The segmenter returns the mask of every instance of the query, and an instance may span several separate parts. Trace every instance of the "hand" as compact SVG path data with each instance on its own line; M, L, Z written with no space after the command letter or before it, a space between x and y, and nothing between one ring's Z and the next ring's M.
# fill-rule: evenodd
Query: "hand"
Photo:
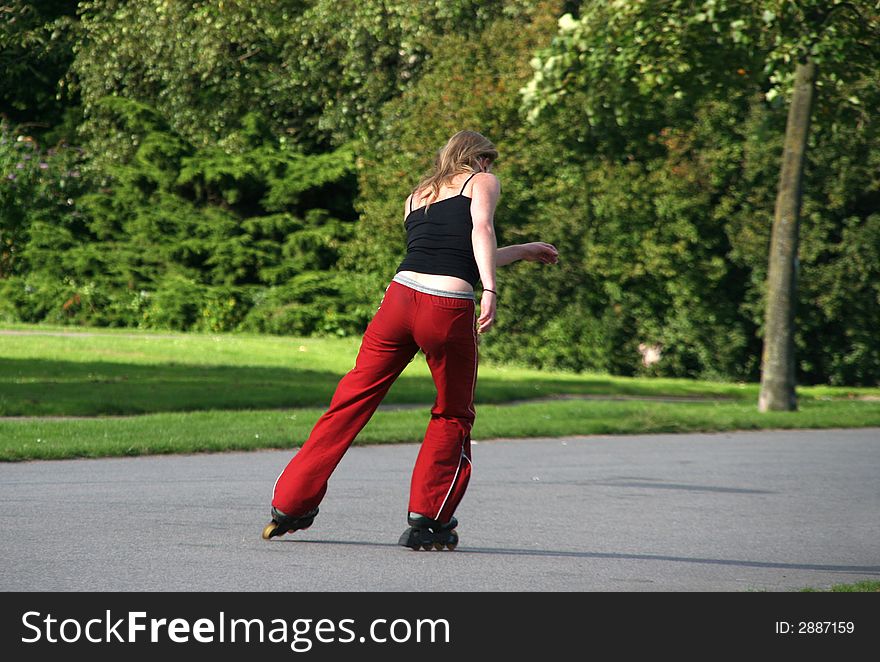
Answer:
M480 303L480 315L477 321L477 332L481 334L489 330L494 324L496 311L497 295L493 292L483 291Z
M527 261L540 262L547 264L554 264L558 263L558 250L551 244L543 242L530 242L522 245L524 250L524 254L523 259Z

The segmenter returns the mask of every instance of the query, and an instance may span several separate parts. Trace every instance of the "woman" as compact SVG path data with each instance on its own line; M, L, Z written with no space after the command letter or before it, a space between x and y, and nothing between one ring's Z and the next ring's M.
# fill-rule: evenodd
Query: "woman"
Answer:
M465 492L471 472L470 434L475 415L473 404L478 358L478 334L488 331L495 322L497 296L496 267L521 259L555 264L558 252L552 245L539 242L497 249L493 220L501 184L490 170L499 153L490 141L474 131L460 131L438 153L432 172L423 179L405 202L404 217L408 251L365 332L354 368L341 379L328 409L316 423L308 439L275 482L271 523L262 531L265 539L311 526L326 490L328 479L357 434L364 427L391 386L420 348L424 353L438 393L412 476L408 524L399 544L413 548L454 548L458 541L453 514ZM475 319L475 284L482 282L479 318Z

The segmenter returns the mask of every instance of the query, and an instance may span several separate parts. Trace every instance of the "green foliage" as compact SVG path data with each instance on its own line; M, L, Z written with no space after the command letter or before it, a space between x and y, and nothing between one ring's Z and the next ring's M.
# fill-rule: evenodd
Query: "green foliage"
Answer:
M207 0L196 2L93 0L80 3L81 27L73 70L81 93L87 121L82 125L90 147L114 161L134 149L131 135L113 128L99 101L109 95L134 99L156 108L179 136L200 147L225 141L246 114L254 112L264 118L272 131L313 152L344 144L360 130L371 126L378 107L407 88L418 75L434 40L444 33L476 34L498 11L515 14L530 4L522 0L432 0L428 2L373 0L346 3L344 11L336 0Z
M499 326L482 339L482 356L544 368L742 380L757 377L764 309L764 281L787 101L795 59L808 57L819 63L818 91L804 182L796 343L800 381L871 385L880 378L880 216L880 137L874 111L880 104L878 8L871 2L687 0L583 2L577 17L559 16L572 2L369 0L345 5L329 0L255 0L27 2L8 0L0 10L0 112L10 119L0 124L0 320L336 336L362 332L404 251L403 201L444 140L462 128L478 130L498 144L502 198L495 218L499 244L549 240L561 250L559 266L520 263L500 270ZM78 123L83 150L67 147L69 141Z
M308 272L295 277L285 284L269 288L260 292L252 308L240 327L244 330L277 334L335 336L356 335L364 329L378 306L379 298L369 295L369 280L356 274Z
M0 279L26 272L21 257L29 235L41 224L57 227L62 231L79 221L73 202L85 185L81 170L83 157L79 151L63 145L47 149L25 130L6 121L0 121Z
M533 120L573 92L579 96L588 126L599 136L651 118L658 119L666 112L686 113L696 102L709 96L727 97L756 87L765 92L768 101L791 92L795 60L809 57L825 72L820 87L831 97L850 81L873 72L880 57L876 44L880 14L866 2L807 0L799 3L777 0L744 3L733 0L648 0L644 2L615 1L583 3L578 20L567 14L559 18L559 31L552 43L532 60L534 76L522 90L524 106ZM847 96L846 103L860 105L859 97Z
M819 113L811 136L810 159L804 175L800 236L796 345L800 380L807 383L874 384L880 375L876 329L880 314L880 271L878 267L877 210L880 206L880 163L877 152L880 147L880 125L863 119L847 124L830 115ZM760 327L764 305L763 296L774 189L771 185L778 174L782 119L758 103L748 125L742 185L728 190L715 211L727 224L732 246L729 260L750 269L749 284L741 307L744 315ZM854 83L862 88L862 97L871 104L880 104L879 79L877 74Z
M735 24L738 9L727 5L720 18L677 16L674 8L655 16L660 36L620 44L621 34L632 27L606 3L593 3L579 24L598 41L594 49L572 47L565 20L551 52L563 58L568 47L579 77L564 73L565 87L538 123L521 123L512 88L522 87L524 56L548 37L547 26L537 27L553 13L542 7L531 27L515 31L502 20L485 29L478 41L451 35L437 44L431 64L415 86L385 107L381 129L360 162L361 220L355 240L345 247L343 263L365 265L370 271L387 274L402 257L402 202L418 173L449 134L465 126L484 131L500 145L503 192L495 223L501 244L542 239L558 245L562 256L555 269L523 263L500 270L499 279L504 292L497 331L484 338L481 351L489 358L551 368L610 371L619 374L695 376L717 379L755 379L758 369L766 255L784 123L784 107L763 102L771 71L761 74L765 54L750 50L751 37L714 38L719 19ZM801 339L802 379L822 380L831 352L814 342L818 310L806 306L798 323L809 330ZM865 177L871 170L847 163L853 188L835 194L847 207L864 208L873 185ZM852 103L839 106L858 129L850 147L864 150L873 140L867 117ZM815 136L848 135L851 131L839 115L824 114ZM834 89L838 100L857 96L848 87L871 99L870 83L850 76L850 82ZM880 372L880 363L861 364L857 383L872 383ZM833 356L868 356L878 343L864 340L859 352L836 346ZM833 170L840 155L832 149L815 155ZM820 200L829 183L822 176L808 177ZM654 364L644 361L644 348L659 348L662 359ZM810 277L804 273L801 300L812 302ZM870 306L854 325L869 324L877 315ZM670 30L676 24L689 26L683 34ZM607 12L606 21L588 12ZM822 355L822 368L810 367Z
M322 190L333 189L350 198L351 153L345 149L309 157L269 133L254 114L243 119L244 129L229 136L227 142L239 146L231 153L212 146L199 149L174 132L158 112L142 103L116 97L101 102L114 114L120 128L136 137L137 150L96 188L78 197L76 222L52 223L36 218L29 223L29 238L20 255L29 279L37 279L47 300L43 306L20 311L23 319L182 329L230 330L237 327L247 314L259 289L285 284L296 276L329 270L337 262L339 246L350 235L351 211L336 203L342 219L314 205ZM303 332L323 331L336 311L312 314L313 326ZM18 296L18 306L27 306L32 298Z
M434 43L430 61L417 83L404 93L384 106L376 131L361 143L358 160L359 194L356 205L361 215L355 237L343 249L342 266L372 273L374 291L380 292L405 254L404 202L422 173L427 170L436 151L458 130L468 128L481 132L498 145L501 152L499 164L504 190L496 229L502 241L507 235L510 221L506 206L510 182L504 176L505 169L518 155L517 142L528 143L528 137L518 138L521 125L515 91L528 75L527 54L549 39L555 26L553 2L543 2L532 8L528 15L496 20L477 36L452 33Z
M757 376L767 255L785 121L785 105L796 58L811 57L822 72L804 186L797 327L799 380L873 384L880 377L879 344L868 336L878 319L876 270L873 266L873 212L877 207L877 123L862 109L879 104L876 81L880 52L876 47L877 11L864 3L734 3L720 0L682 1L585 3L578 19L563 15L556 38L532 60L534 75L522 90L524 111L548 144L565 140L583 174L581 196L560 189L565 207L581 215L585 257L583 268L598 279L602 292L592 317L606 305L619 312L630 341L613 345L630 370L645 373L753 379ZM662 361L650 367L639 364L631 341L662 348ZM832 286L854 276L858 272L856 292ZM555 221L545 216L529 226L546 228ZM843 262L858 264L844 277Z
M512 191L508 214L523 219L510 240L548 240L560 248L560 264L554 268L524 263L500 270L499 280L506 295L500 304L498 337L484 339L484 351L494 359L513 359L533 366L610 371L617 374L696 375L713 378L744 378L750 365L743 361L755 328L739 318L737 304L741 273L722 258L729 245L723 227L711 217L717 191L708 182L730 178L728 158L736 145L736 133L719 142L719 123L728 119L733 106L715 103L698 114L698 130L688 133L668 131L656 138L668 153L665 159L621 163L566 148L538 133L505 183ZM662 351L662 361L645 365L640 345ZM526 180L528 187L515 181L508 186L509 178ZM697 159L694 154L698 145L706 151Z
M37 3L23 0L5 0L0 8L0 112L6 119L17 124L25 124L24 130L40 137L49 128L62 122L70 100L66 92L64 78L73 58L74 27L77 0L41 0Z
M191 2L96 0L80 3L81 22L72 79L81 93L86 120L82 128L92 151L112 162L125 158L136 146L137 134L127 133L114 121L115 114L102 100L111 95L139 101L157 109L159 116L169 119L170 128L183 139L201 148L229 135L248 111L273 111L277 84L285 75L277 56L289 35L285 30L304 3L261 0L254 2Z
M292 100L306 121L302 131L310 140L324 136L336 145L362 133L375 134L379 124L378 108L407 90L417 81L426 62L432 57L435 42L447 35L456 34L466 38L475 38L499 15L514 20L523 20L532 10L532 3L523 0L432 0L417 2L394 0L368 0L348 4L343 12L338 1L318 0L310 3L293 27L295 32L283 54L284 65L292 74Z

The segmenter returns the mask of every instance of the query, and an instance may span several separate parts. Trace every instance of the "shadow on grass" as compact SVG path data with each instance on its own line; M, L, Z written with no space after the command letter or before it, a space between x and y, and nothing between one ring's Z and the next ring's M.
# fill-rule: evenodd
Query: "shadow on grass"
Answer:
M335 372L279 367L216 366L168 364L149 365L105 362L84 362L32 359L1 359L0 364L0 416L71 416L126 415L183 411L261 409L327 406L342 375ZM633 387L608 380L585 377L577 381L501 378L480 376L475 399L481 403L500 403L558 395L633 395ZM382 403L389 404L430 406L436 396L433 382L428 375L411 376L404 373L396 382ZM417 354L416 361L425 359Z

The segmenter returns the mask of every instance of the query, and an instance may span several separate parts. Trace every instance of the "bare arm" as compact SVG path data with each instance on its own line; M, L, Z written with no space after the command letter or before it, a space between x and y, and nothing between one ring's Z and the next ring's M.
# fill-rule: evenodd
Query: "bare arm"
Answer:
M558 251L554 245L544 242L532 242L524 244L517 244L498 248L496 252L496 266L505 266L519 260L542 262L546 264L556 264L558 261Z
M521 245L512 245L498 248L496 252L496 266L500 267L505 266L521 259L523 259L523 251Z
M473 220L472 243L475 257L484 291L480 304L480 315L478 319L478 332L483 333L494 324L496 304L496 284L497 242L494 227L494 214L500 194L500 184L497 177L489 173L482 173L473 178L472 192L471 215Z

